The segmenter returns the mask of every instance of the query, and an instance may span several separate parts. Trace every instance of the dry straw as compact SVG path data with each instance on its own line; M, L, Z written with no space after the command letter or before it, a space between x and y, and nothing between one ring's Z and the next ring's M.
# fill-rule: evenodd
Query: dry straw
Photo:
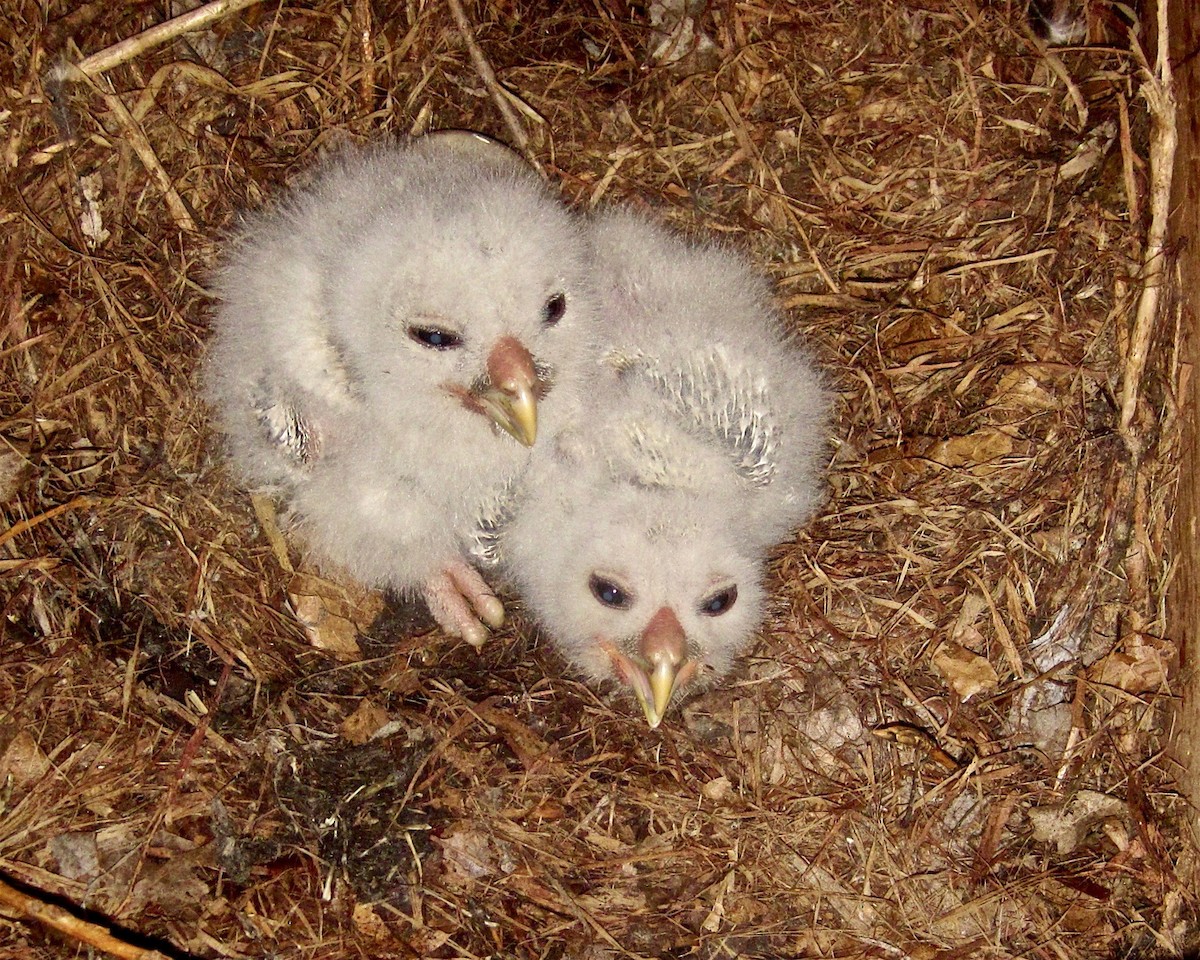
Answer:
M1181 388L1163 234L1175 112L1168 69L1131 43L1125 4L1088 3L1088 45L1048 49L1015 3L676 2L210 3L170 20L171 5L86 3L73 8L16 0L1 12L0 142L3 146L0 381L0 870L20 893L0 912L0 954L50 960L85 943L122 954L84 929L99 919L105 936L200 957L1023 957L1170 956L1195 946L1191 856L1163 752L1161 706L1172 694L1164 619ZM772 559L772 615L738 675L649 734L630 704L576 683L519 618L480 654L418 630L347 585L320 578L274 534L224 472L193 383L208 324L207 278L237 209L257 206L337 143L444 127L475 128L520 145L579 207L612 201L655 207L680 226L743 246L773 277L798 335L815 344L840 392L826 511ZM313 644L335 637L341 659Z

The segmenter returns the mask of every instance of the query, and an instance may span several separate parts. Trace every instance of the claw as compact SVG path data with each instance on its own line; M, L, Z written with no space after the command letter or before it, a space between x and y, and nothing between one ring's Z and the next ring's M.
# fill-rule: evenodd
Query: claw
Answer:
M489 635L487 627L498 628L504 623L504 607L476 570L460 560L454 560L422 586L421 593L439 626L449 635L459 637L475 648L481 648Z

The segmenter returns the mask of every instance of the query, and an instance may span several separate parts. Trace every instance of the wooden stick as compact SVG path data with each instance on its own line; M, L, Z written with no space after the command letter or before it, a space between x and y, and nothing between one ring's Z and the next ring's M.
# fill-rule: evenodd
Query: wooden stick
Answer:
M351 23L354 36L358 43L361 61L360 86L360 93L364 110L369 111L373 108L375 97L375 61L370 0L354 0L352 10Z
M178 228L193 232L197 230L197 226L188 207L174 186L170 176L160 162L154 149L143 129L116 93L99 90L109 109L125 131L130 145L163 194L169 211Z
M133 59L146 51L168 42L186 33L200 29L221 18L262 1L258 0L213 0L189 12L173 18L117 43L87 57L76 65L60 64L51 70L51 77L60 82L79 78L73 71L79 71L85 76L92 78Z
M1155 66L1151 68L1135 38L1131 37L1135 53L1141 59L1146 76L1141 91L1147 102L1151 119L1150 166L1150 199L1151 222L1147 234L1143 258L1142 285L1121 388L1119 433L1136 460L1140 457L1142 441L1134 427L1141 384L1152 342L1163 285L1166 281L1165 248L1177 138L1175 93L1168 53L1169 29L1166 14L1160 5L1158 12L1158 47Z
M19 890L0 878L0 904L16 913L16 917L37 921L57 931L72 940L103 951L122 960L171 960L159 951L139 947L113 936L102 926L79 918L64 908Z
M470 54L474 66L502 116L516 147L524 154L528 154L528 137L517 116L509 99L510 95L499 82L492 67L477 40L472 26L467 17L460 0L448 0L449 7Z

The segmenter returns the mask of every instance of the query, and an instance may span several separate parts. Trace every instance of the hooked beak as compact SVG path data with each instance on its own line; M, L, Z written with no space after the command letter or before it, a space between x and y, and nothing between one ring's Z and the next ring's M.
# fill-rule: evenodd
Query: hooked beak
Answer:
M602 647L612 660L615 672L630 687L637 698L650 728L655 729L660 725L676 691L692 680L699 665L687 657L686 636L673 611L664 606L651 620L639 639L639 656L634 660L619 651L609 642L602 643Z
M686 672L688 679L695 665L685 661L681 664L676 664L670 657L662 656L654 663L648 679L649 696L639 695L639 701L651 730L657 728L663 718L675 692Z
M507 336L497 341L487 359L489 386L475 395L483 412L499 426L523 445L532 447L537 437L537 402L538 380L532 355L515 337Z

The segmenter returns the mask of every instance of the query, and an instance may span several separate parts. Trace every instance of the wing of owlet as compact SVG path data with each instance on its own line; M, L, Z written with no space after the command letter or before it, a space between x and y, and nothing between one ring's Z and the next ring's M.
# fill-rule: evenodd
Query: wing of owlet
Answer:
M253 406L267 443L274 446L298 467L308 467L319 457L321 443L319 429L311 416L307 416L298 405L268 391L264 384L256 392Z
M760 376L733 363L724 347L718 343L709 352L687 355L670 362L638 352L611 352L606 360L624 377L640 379L654 390L688 429L700 438L713 441L725 450L738 474L756 486L769 485L776 471L777 428L773 420L766 384Z
M506 524L513 518L518 492L517 478L513 477L501 484L480 502L476 510L467 549L472 560L482 569L496 569L502 560L502 533Z

